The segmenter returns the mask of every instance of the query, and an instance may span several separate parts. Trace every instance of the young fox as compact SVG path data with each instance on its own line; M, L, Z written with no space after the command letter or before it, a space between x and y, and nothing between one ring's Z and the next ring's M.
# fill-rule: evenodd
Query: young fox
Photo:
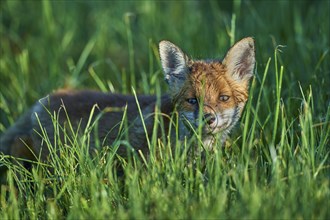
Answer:
M137 100L132 96L91 91L72 91L62 90L41 99L9 129L0 138L0 153L26 159L36 159L37 156L46 161L49 152L48 145L55 146L60 141L69 147L70 143L65 136L70 133L74 138L76 130L83 131L87 130L90 123L96 121L96 132L91 134L88 140L90 151L100 146L111 146L121 133L120 127L125 113L128 126L128 140L133 149L142 151L142 153L148 155L148 140L152 135L155 119L155 110L157 105L163 121L165 132L170 128L171 118L176 113L178 117L178 129L170 134L175 137L179 132L179 139L192 136L194 129L202 127L201 138L205 149L212 150L215 140L216 134L220 134L220 142L224 142L227 136L239 119L248 97L248 91L249 81L253 74L255 59L254 40L249 37L238 41L227 53L223 60L191 60L175 45L167 41L161 41L159 45L160 58L166 81L170 89L170 94L162 97L158 102L155 96L137 96ZM123 155L127 152L127 148L120 146L116 153ZM157 132L156 137L160 138L162 132ZM60 138L55 138L55 132L59 133ZM54 127L54 115L57 122ZM142 118L139 111L139 108L142 112Z

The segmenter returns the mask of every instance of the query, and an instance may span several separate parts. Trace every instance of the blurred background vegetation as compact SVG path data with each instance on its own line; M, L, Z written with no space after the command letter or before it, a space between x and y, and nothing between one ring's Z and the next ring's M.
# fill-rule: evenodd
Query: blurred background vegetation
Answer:
M84 218L93 217L107 218L114 212L118 218L187 218L262 218L297 219L330 218L327 204L329 200L330 66L329 52L330 26L330 0L287 0L183 1L32 1L0 0L0 133L4 132L16 119L38 99L60 88L89 89L131 94L133 86L139 94L149 94L166 93L166 88L158 57L158 42L165 39L173 42L194 59L213 58L222 58L233 43L246 36L254 37L256 44L256 68L254 80L251 84L250 98L236 134L231 135L232 150L228 154L228 161L219 163L210 160L209 164L217 168L211 172L207 181L200 178L189 179L178 167L174 171L168 168L177 167L171 160L150 162L148 172L128 171L134 182L129 179L122 185L105 173L109 170L95 167L90 170L79 169L77 173L64 170L63 181L54 178L50 184L55 193L51 197L43 188L43 179L33 174L32 182L38 186L31 192L23 186L19 187L20 194L11 193L16 189L3 190L9 193L11 200L6 204L5 194L1 195L1 210L6 218L53 218L59 217ZM104 200L93 200L98 191ZM278 79L283 67L283 83ZM122 188L127 194L113 193ZM108 185L103 183L100 178L109 181Z

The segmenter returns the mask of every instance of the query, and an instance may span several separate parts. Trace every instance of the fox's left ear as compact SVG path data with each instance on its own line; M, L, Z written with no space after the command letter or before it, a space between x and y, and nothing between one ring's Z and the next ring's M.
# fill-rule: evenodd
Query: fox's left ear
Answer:
M223 61L222 62L226 67L229 74L233 74L231 75L236 79L240 81L245 81L250 79L253 75L254 68L255 64L255 53L254 42L253 38L249 37L248 37L241 40L234 45L227 53Z

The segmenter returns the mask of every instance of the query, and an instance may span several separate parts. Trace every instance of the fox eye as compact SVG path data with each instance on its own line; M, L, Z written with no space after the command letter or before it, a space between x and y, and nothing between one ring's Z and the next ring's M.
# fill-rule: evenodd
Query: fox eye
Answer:
M193 105L197 104L197 99L195 98L188 98L187 101L189 104Z
M221 95L220 97L220 101L221 101L225 102L229 100L230 97L226 95Z

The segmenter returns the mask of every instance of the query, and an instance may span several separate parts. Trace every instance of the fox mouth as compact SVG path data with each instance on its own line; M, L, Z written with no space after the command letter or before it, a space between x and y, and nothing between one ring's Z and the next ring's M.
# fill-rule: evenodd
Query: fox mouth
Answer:
M213 135L220 132L226 128L227 127L223 125L221 127L218 122L220 120L216 119L212 124L209 124L205 122L199 122L201 121L193 118L192 118L185 114L181 114L181 120L187 129L193 132L198 130L199 126L201 126L203 135Z
M225 133L230 130L233 124L235 124L235 120L237 115L238 110L229 110L226 112L221 113L223 114L217 113L213 113L213 115L210 115L206 114L206 116L200 120L196 119L196 117L193 112L185 112L180 114L180 119L183 123L186 128L193 133L197 133L195 132L198 131L199 127L201 127L202 135L215 135L219 133L225 132ZM212 117L210 122L210 117Z

